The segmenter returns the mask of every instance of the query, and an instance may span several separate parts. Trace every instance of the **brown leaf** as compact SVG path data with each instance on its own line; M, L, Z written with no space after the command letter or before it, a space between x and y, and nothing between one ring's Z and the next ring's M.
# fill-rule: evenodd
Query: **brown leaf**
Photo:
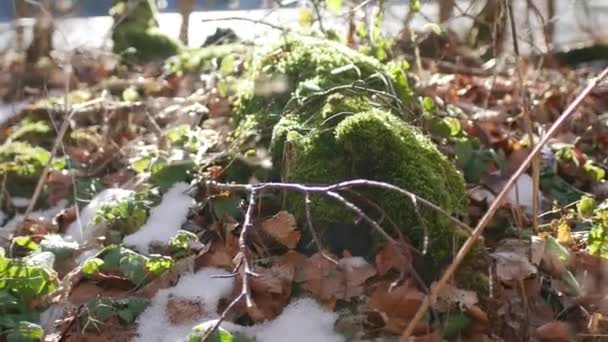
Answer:
M438 297L436 303L432 306L436 309L442 312L446 312L455 306L467 308L467 309L475 306L478 302L478 298L476 292L472 291L464 290L448 284L442 290ZM437 284L435 283L431 286L433 287Z
M376 274L375 268L360 257L346 257L339 260L340 267L334 263L328 260L321 254L317 253L304 261L296 274L296 282L301 283L303 288L313 293L318 301L331 308L335 305L336 299L347 300L353 297L360 296L363 292L363 286L365 281Z
M69 297L69 301L76 306L79 306L87 302L92 299L100 297L107 298L121 298L128 294L128 290L124 289L116 288L110 288L97 286L94 282L88 281L81 281L74 287L70 293Z
M202 317L205 312L202 303L196 301L188 298L175 297L173 298L169 298L165 307L165 314L169 321L174 325L180 325L198 320Z
M380 250L376 256L375 261L379 276L383 276L391 270L395 270L403 274L408 273L411 267L412 257L410 249L406 246L400 244L390 243L386 243L384 247Z
M279 213L261 223L262 230L269 235L275 240L288 248L292 249L295 248L301 237L301 233L296 230L296 221L294 216L284 211L280 211Z
M511 252L499 252L491 254L496 260L496 268L497 276L503 281L522 280L537 272L537 268L529 262L527 255Z
M306 257L294 251L290 251L278 258L272 267L267 268L261 267L256 267L255 271L259 276L251 279L251 288L254 306L246 309L251 319L256 322L260 322L273 319L281 313L283 309L289 302L292 291L292 284L298 263L302 263ZM240 289L240 285L236 287Z
M561 321L552 321L541 326L536 329L536 335L541 341L562 342L570 341L572 338L572 331L571 327L568 323Z
M389 284L383 284L374 290L371 296L369 304L371 309L383 312L389 319L394 318L408 320L412 318L415 314L426 296L423 293L412 287L405 285L400 286L395 288L389 292Z

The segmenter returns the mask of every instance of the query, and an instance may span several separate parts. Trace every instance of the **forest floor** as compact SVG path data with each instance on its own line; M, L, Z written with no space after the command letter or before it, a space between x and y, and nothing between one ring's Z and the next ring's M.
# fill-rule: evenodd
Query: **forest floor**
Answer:
M274 166L267 146L261 144L243 149L236 137L233 113L242 78L246 78L252 51L248 44L212 45L160 61L131 64L108 52L79 52L66 58L57 55L31 64L20 54L4 54L0 62L0 95L7 102L20 102L16 115L0 125L0 341L198 341L207 331L221 327L212 338L223 341L409 341L463 340L480 341L599 341L608 336L608 289L606 285L608 249L608 87L597 79L599 70L554 63L544 67L539 57L494 59L495 64L479 62L459 47L430 35L427 41L443 48L412 51L406 42L395 40L388 54L374 53L380 60L409 61L408 75L419 120L412 121L458 169L466 181L467 211L453 219L469 229L468 239L479 238L482 252L476 254L479 277L466 286L452 280L469 248L457 243L445 262L431 268L419 262L421 252L404 241L391 240L364 257L347 248L337 252L302 248L312 219L298 220L277 201L290 185L267 185ZM370 221L361 211L355 221L362 226L389 225L390 217ZM317 184L298 184L298 191L328 193L333 190ZM352 48L363 50L369 46L362 40L349 42ZM344 194L361 181L334 189ZM540 151L530 167L529 153L535 148ZM216 53L214 48L230 46L230 53ZM515 185L504 193L506 183Z

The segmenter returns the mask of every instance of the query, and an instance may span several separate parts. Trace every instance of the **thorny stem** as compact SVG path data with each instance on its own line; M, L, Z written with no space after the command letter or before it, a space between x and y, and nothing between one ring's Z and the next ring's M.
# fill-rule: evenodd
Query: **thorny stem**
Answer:
M590 80L588 84L565 110L535 146L514 174L512 175L485 214L480 220L472 234L461 247L453 262L448 267L445 271L435 287L433 287L406 328L399 341L408 341L416 325L421 320L428 310L430 306L436 299L448 282L453 276L458 268L492 219L494 215L502 203L508 192L515 183L520 175L529 167L535 157L547 142L567 120L571 117L575 110L592 90L608 75L608 68L605 68L598 76Z

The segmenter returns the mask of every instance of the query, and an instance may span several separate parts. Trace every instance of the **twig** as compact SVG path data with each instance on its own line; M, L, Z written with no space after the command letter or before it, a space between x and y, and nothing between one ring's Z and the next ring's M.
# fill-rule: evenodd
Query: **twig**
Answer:
M225 318L228 311L244 298L248 307L253 307L253 301L251 297L250 278L258 276L253 270L250 260L250 250L248 246L248 236L253 226L253 218L258 194L265 190L282 190L302 192L305 198L305 207L307 223L318 249L322 256L335 264L339 263L325 254L320 241L312 223L310 208L310 194L315 193L324 195L333 198L365 221L388 241L397 245L397 241L393 238L375 221L354 204L339 194L338 191L351 189L356 186L365 186L387 190L399 193L411 199L418 215L417 204L419 202L443 214L461 227L471 230L467 225L452 217L449 213L430 202L408 191L387 183L361 179L327 185L308 185L297 183L272 183L244 184L231 184L219 183L211 180L204 182L205 188L223 191L244 192L249 194L248 205L239 239L239 251L238 260L232 274L218 277L234 277L240 273L242 277L242 284L241 293L229 305L224 311L218 321L204 334L203 341L209 338Z
M305 212L307 224L313 240L317 248L319 253L326 259L336 265L339 265L339 262L326 253L322 246L320 239L316 231L312 222L310 207L311 202L309 193L305 191Z
M525 128L529 139L530 148L534 148L534 134L533 123L529 111L529 105L524 81L523 68L524 66L520 54L516 26L512 10L512 5L509 0L505 0L505 4L508 16L510 22L513 45L516 61L516 69L522 103L522 110ZM538 230L539 197L540 175L540 157L535 157L532 162L532 178L533 182L532 189L532 197L533 201L532 210L532 224L534 233Z
M436 285L422 303L417 312L406 328L401 337L400 341L408 341L417 323L421 320L428 310L431 303L435 301L438 295L446 285L481 235L502 203L508 192L515 183L520 175L529 167L535 157L547 142L557 131L575 112L575 110L592 90L608 75L608 68L606 68L596 77L590 80L588 84L565 110L535 146L517 170L511 177L477 225L472 234L461 247L453 262L448 267Z
M271 28L285 32L290 32L291 30L289 28L274 24L267 21L256 19L245 17L226 17L224 18L213 18L203 19L200 21L205 22L230 21L245 21L257 24L261 24L267 26Z
M63 139L70 125L71 120L78 108L85 107L99 102L103 100L103 98L98 98L82 104L79 106L74 106L74 109L67 115L62 124L55 140L54 144L50 153L50 157L39 178L30 202L23 216L23 223L25 223L33 210L40 195L47 176L59 148L62 145ZM67 106L67 100L66 103L66 108Z

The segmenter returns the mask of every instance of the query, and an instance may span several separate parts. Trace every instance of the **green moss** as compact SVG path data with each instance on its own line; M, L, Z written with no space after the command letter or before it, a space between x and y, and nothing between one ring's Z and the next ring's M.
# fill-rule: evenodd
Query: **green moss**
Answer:
M344 92L369 97L372 92L354 88L342 89L353 85L391 94L393 101L408 102L412 95L405 73L394 67L389 68L373 58L363 55L336 42L312 38L287 38L279 48L255 61L249 85L243 87L235 104L235 117L238 122L245 120L254 121L261 127L272 126L278 122L283 113L295 111L299 116L308 116L317 112L325 103L325 97L331 94Z
M275 126L272 149L275 165L280 165L283 179L290 182L315 183L333 183L349 179L363 178L391 183L423 197L454 214L463 214L466 206L463 178L430 141L410 126L393 115L381 110L374 109L349 115L332 128L323 129L307 128L289 116L285 117ZM393 192L365 189L362 193L383 208L415 246L421 249L424 239L424 229L409 199ZM453 242L463 239L465 233L453 228L447 219L435 211L419 206L425 225L428 229L431 251L435 260L444 260L454 249ZM331 199L318 197L313 200L312 215L322 225L332 222L351 222L354 218L351 213ZM300 218L304 217L303 203L297 194L286 202L289 210Z
M132 56L139 61L145 61L163 59L177 54L181 50L181 45L178 41L171 38L160 32L158 28L157 14L157 10L153 1L149 0L138 1L134 7L130 7L134 3L127 0L114 0L114 4L110 11L110 15L114 18L114 27L112 33L112 39L114 43L113 51L118 54L124 54L130 48L134 48L135 52Z
M269 145L277 177L288 182L329 184L346 180L362 178L391 183L427 199L451 214L462 215L466 214L467 199L462 176L445 156L414 127L404 121L405 113L416 109L404 69L394 65L386 65L334 42L315 40L288 40L276 50L260 58L254 65L252 81L241 93L236 103L237 137L251 131L262 138L271 130ZM420 218L410 199L394 192L368 188L360 188L355 190L382 208L417 249L422 250L425 238L429 239L430 258L438 265L447 260L467 235L438 212L419 204ZM312 217L322 234L338 224L351 223L359 218L333 199L317 195L312 198ZM287 193L285 201L286 209L296 216L301 223L305 221L304 201L301 193ZM379 219L383 214L359 197L343 192L345 196L354 202L373 218ZM262 91L262 80L284 80L287 86L274 92ZM395 233L384 219L383 226L387 232Z
M26 197L31 195L40 174L50 159L50 153L45 149L38 147L34 147L28 143L19 141L9 141L0 146L0 178L6 177L6 186L8 191L14 196L22 196Z

